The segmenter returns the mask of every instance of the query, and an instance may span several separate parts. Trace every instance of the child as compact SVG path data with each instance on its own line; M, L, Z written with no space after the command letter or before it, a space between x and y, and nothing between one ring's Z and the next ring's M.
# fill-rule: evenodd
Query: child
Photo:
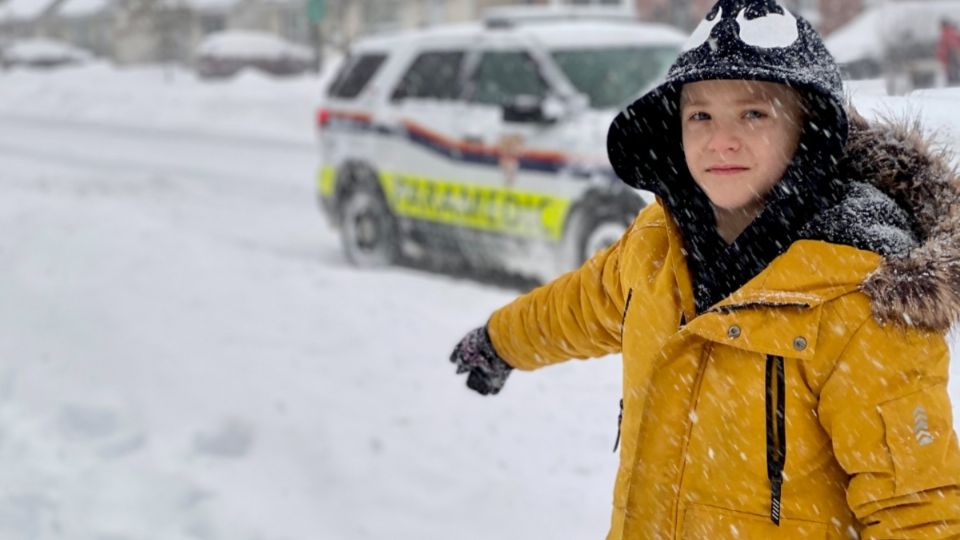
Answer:
M620 240L574 271L512 302L463 339L450 357L460 372L469 372L468 386L484 394L497 394L512 369L531 370L569 359L623 353L622 442L609 539L924 538L960 537L960 459L946 386L949 355L944 336L960 310L960 188L944 157L929 150L916 129L872 125L844 108L839 70L813 28L774 1L721 0L702 22L661 85L632 104L613 121L608 138L609 159L622 181L657 195Z

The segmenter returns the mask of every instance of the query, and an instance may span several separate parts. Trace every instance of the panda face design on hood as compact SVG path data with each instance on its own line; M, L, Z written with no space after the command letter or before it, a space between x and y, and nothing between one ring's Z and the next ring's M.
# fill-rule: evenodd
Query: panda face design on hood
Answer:
M694 49L712 40L711 47L715 47L719 36L714 36L714 30L726 19L734 19L737 25L737 38L748 46L762 48L786 48L794 44L800 37L797 18L788 10L775 1L763 3L754 3L742 6L738 11L731 11L729 4L725 12L723 3L718 3L710 13L699 24L683 47L684 52Z

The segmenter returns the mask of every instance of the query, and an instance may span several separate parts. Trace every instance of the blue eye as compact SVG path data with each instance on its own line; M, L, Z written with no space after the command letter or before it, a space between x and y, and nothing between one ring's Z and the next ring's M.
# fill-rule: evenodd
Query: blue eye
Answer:
M761 119L766 117L767 115L761 111L755 110L751 110L744 113L744 117L748 119Z
M710 118L709 114L702 112L696 112L689 115L689 120L698 121L709 120Z

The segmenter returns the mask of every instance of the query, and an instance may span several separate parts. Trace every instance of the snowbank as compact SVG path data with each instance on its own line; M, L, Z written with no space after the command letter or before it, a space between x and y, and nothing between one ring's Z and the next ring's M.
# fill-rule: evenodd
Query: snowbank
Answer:
M224 136L265 138L303 144L312 144L314 136L314 112L321 82L316 76L307 75L279 80L257 72L244 73L231 82L203 82L190 72L174 68L148 67L119 70L105 63L94 64L42 73L19 69L0 74L0 114L37 117L64 122L88 122L112 125L186 131Z
M197 46L197 55L223 58L256 59L292 58L308 61L312 59L312 53L309 48L297 45L286 41L277 36L261 32L233 30L211 34Z
M5 63L17 65L51 65L86 62L92 59L93 55L89 52L64 42L48 39L37 38L14 42L0 51L0 55Z

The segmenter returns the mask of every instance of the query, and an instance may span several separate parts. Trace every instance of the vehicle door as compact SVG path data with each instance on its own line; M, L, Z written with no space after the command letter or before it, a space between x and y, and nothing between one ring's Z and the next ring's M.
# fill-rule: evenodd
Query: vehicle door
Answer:
M461 146L460 127L465 106L463 99L466 66L475 53L466 38L446 41L434 41L414 51L395 88L390 91L388 108L391 117L389 124L394 127L389 137L392 143L385 146L382 160L390 166L382 172L395 212L403 217L449 225L464 225L460 209L452 199L464 178L464 156Z
M535 47L520 36L506 34L487 37L480 45L477 60L469 71L466 84L466 106L459 119L460 136L466 158L464 179L493 189L495 204L489 205L491 228L510 236L556 241L562 236L563 220L576 186L562 180L567 174L567 154L571 149L563 148L560 137L562 123L565 115L559 93Z

